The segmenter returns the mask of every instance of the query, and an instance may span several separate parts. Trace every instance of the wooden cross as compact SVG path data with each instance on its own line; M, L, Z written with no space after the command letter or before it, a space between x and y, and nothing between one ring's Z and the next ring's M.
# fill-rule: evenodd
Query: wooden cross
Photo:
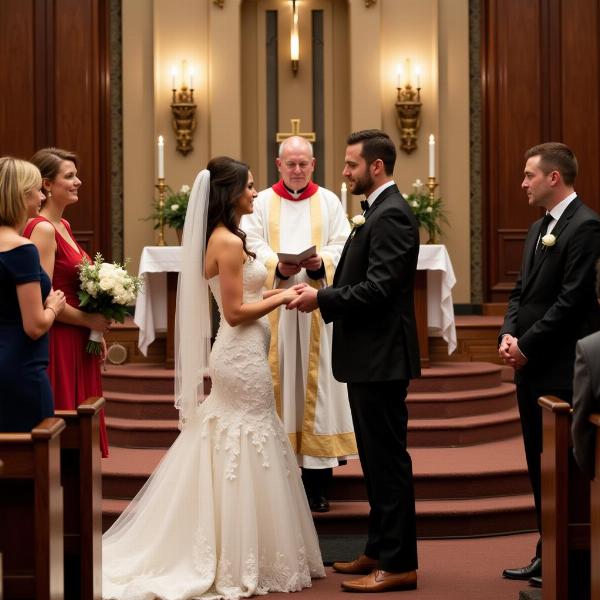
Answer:
M301 119L297 118L290 119L292 132L277 132L276 137L276 142L282 142L286 139L293 136L300 136L311 142L316 142L316 134L313 132L300 132L300 125Z

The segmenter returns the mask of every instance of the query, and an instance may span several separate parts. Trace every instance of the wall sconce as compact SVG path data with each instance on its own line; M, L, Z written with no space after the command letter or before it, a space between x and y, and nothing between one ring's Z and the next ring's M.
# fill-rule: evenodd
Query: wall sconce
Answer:
M189 89L188 86L187 61L183 61L181 70L182 78L181 88L177 91L176 84L176 74L174 68L171 73L172 77L172 101L171 105L172 117L172 124L176 137L176 150L185 156L193 150L192 137L196 127L196 105L194 102L194 84L193 80L194 72L190 69L189 78Z
M294 76L296 76L299 68L299 43L298 20L298 14L296 4L296 0L292 0L292 23L290 43L291 59L291 66Z
M403 83L403 75L402 68L398 66L396 83L397 93L397 99L395 104L396 112L396 120L397 126L400 132L400 148L408 154L412 153L417 147L417 136L421 122L421 110L422 104L420 100L420 82L421 72L420 67L416 67L415 71L416 79L416 89L413 88L410 79L410 60L406 59L406 81Z

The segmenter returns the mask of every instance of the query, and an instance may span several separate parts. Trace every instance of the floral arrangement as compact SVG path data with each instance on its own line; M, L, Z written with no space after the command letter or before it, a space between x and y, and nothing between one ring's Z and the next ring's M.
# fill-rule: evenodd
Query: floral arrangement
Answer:
M187 185L182 185L178 192L174 192L168 185L166 189L167 193L164 199L164 205L162 211L163 220L165 225L177 230L183 229L191 188ZM154 228L157 229L159 227L160 215L160 207L157 200L154 206L154 212L152 216L155 222Z
M427 230L429 237L428 243L435 243L437 239L442 233L441 223L448 224L441 198L437 198L431 199L425 185L418 178L412 185L414 191L410 194L404 196L415 216L419 226Z
M118 263L105 263L101 254L97 253L92 264L85 256L79 266L80 289L78 295L80 302L79 306L83 311L101 313L105 318L122 323L127 313L126 306L134 302L142 285L142 279L129 274L126 269L127 261L122 265ZM92 330L86 348L88 353L100 355L102 350L102 333Z

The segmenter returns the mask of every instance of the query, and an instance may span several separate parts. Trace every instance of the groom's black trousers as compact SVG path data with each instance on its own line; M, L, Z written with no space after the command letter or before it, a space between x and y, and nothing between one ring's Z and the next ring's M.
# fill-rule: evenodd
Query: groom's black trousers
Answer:
M406 379L382 382L347 383L348 392L359 454L371 509L368 524L368 539L365 551L366 556L379 559L379 568L397 573L417 569L416 524L412 463L406 447L408 414L405 402L408 384Z

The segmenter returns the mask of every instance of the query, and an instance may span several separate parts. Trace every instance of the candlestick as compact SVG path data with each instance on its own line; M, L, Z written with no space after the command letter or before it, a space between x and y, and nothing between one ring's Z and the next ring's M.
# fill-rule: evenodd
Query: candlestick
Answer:
M411 84L411 75L410 58L406 58L405 65L406 63L406 74L405 72L406 80L406 86L410 86Z
M422 71L420 66L418 64L415 68L416 84L416 86L419 90L421 86L421 73Z
M347 187L345 182L343 182L341 186L341 202L344 213L345 214L347 214Z
M399 88L398 89L403 87L403 69L401 64L398 64L396 70L396 88Z
M435 178L435 138L433 134L430 134L429 139L429 178Z
M164 139L162 135L158 137L157 152L157 163L158 179L164 179Z
M164 235L164 211L166 186L164 177L159 176L157 184L154 186L158 189L159 195L158 205L159 221L159 235L158 246L166 246Z

